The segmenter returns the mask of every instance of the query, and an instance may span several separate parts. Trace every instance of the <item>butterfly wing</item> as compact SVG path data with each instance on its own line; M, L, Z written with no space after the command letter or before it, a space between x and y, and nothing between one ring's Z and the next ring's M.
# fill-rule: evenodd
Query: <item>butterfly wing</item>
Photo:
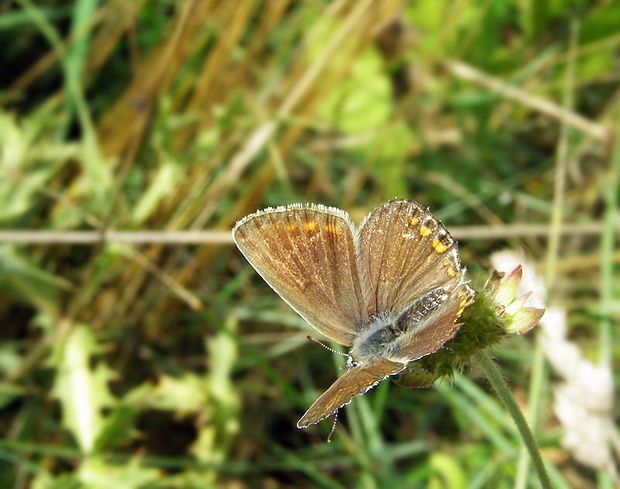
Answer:
M404 362L416 360L426 355L433 353L443 346L445 342L454 337L460 326L457 321L465 308L474 300L475 292L467 283L461 283L451 291L445 300L439 306L420 321L409 331L405 331L398 339L395 351L395 357ZM408 310L402 316L407 317Z
M233 230L234 241L246 258L264 280L299 314L320 333L341 344L348 346L352 344L357 328L367 320L359 282L354 241L354 230L347 214L339 209L317 205L292 205L257 212L242 219Z
M370 317L380 314L396 317L418 298L441 286L450 291L462 281L463 273L458 255L457 244L437 218L414 201L406 200L393 200L380 206L366 218L359 229L358 240L358 263L364 296L367 301L367 310Z
M333 383L311 406L297 423L297 428L306 428L332 415L341 407L349 403L353 396L363 394L385 378L400 372L405 368L405 364L383 358L377 360L364 365L353 367Z

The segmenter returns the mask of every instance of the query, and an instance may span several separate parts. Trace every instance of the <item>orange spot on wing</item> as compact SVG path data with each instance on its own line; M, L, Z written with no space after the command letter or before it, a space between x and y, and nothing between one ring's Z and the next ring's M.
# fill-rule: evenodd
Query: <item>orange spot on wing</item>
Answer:
M429 236L432 232L432 231L429 227L422 225L419 230L419 234L423 237L425 237Z
M439 241L436 237L432 242L432 246L436 252L441 253L443 253L448 250L448 246Z
M312 232L317 230L318 226L318 223L315 221L308 221L303 224L303 227L304 231L308 232Z

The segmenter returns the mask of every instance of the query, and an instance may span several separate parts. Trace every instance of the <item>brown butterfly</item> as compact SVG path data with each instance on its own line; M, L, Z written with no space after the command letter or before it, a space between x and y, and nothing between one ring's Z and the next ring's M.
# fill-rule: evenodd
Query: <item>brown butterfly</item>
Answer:
M466 306L472 302L475 294L472 288L463 282L464 273L459 260L457 244L438 219L414 201L397 199L378 206L356 229L346 212L332 207L298 204L266 209L247 216L237 223L232 232L236 245L259 274L284 300L314 328L329 339L351 348L347 361L348 370L319 397L297 423L298 428L305 428L333 414L356 395L363 394L385 378L403 371L408 363L436 351L460 328L456 322Z

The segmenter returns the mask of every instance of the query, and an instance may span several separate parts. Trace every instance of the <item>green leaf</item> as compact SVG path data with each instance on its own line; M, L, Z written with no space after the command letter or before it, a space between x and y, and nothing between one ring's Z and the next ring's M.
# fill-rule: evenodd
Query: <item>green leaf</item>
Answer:
M64 474L57 476L52 475L49 471L41 470L36 475L31 482L30 489L80 489L81 485L73 473L69 474Z
M70 284L64 280L39 268L31 259L14 246L8 245L0 245L0 290L15 297L23 302L33 305L49 314L57 315L60 290L69 288Z
M20 220L28 211L41 202L41 189L61 168L68 156L74 153L74 146L65 145L65 151L60 151L58 146L39 140L40 123L35 116L19 124L12 115L0 112L0 173L2 177L0 181L0 224L11 225Z
M345 75L334 86L330 87L318 110L319 117L346 133L358 133L375 129L388 122L392 109L392 96L390 80L385 71L382 58L374 47L368 47L359 53L352 53L353 45L340 47L338 52L333 55L325 69L326 79L340 77L344 66L347 70ZM311 59L316 58L324 49L329 40L338 27L331 19L323 19L314 28L314 35L310 36L312 42L308 49ZM350 61L354 54L356 61Z
M374 170L375 176L382 186L384 195L388 198L408 195L405 173L405 167L408 163L407 156L414 137L410 129L406 124L401 122L384 127L374 133L373 137L369 138L360 149L364 152L363 159L371 163Z
M428 487L432 489L448 488L453 489L465 489L467 486L465 473L456 458L435 451L431 456L429 462L431 467L439 474L431 478Z
M79 469L79 478L87 489L135 489L149 485L157 481L162 477L160 473L157 469L142 467L140 460L136 457L130 459L128 463L121 465L110 464L97 457L86 459Z
M138 226L144 223L153 213L161 202L170 195L178 185L180 185L185 175L181 166L178 162L169 160L165 162L156 172L156 174L131 210L131 224Z
M161 377L158 384L152 391L150 395L150 405L152 408L169 411L173 411L181 415L199 412L207 404L208 398L208 387L204 379L192 373L188 373L179 378L172 377L165 375Z
M104 426L105 420L102 410L113 405L117 402L107 387L112 377L112 372L105 364L100 363L93 368L90 365L91 359L101 348L91 330L85 326L76 326L70 333L65 342L61 342L54 353L57 367L57 375L54 383L53 392L54 397L60 402L62 409L62 423L73 435L76 439L80 448L85 452L91 452L95 446L96 441Z

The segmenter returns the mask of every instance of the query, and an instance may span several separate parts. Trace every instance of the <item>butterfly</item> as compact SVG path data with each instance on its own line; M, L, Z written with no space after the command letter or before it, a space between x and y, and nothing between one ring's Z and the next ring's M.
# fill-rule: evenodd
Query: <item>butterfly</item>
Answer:
M315 401L297 423L298 428L305 428L333 415L356 395L363 394L387 377L403 372L408 363L436 351L455 335L460 325L457 321L465 308L474 300L475 292L464 280L465 270L461 267L457 244L440 221L425 208L412 200L396 199L380 205L356 227L346 212L336 208L313 204L296 204L261 210L240 220L233 229L234 242L247 260L272 289L318 332L331 340L350 348L346 371Z

